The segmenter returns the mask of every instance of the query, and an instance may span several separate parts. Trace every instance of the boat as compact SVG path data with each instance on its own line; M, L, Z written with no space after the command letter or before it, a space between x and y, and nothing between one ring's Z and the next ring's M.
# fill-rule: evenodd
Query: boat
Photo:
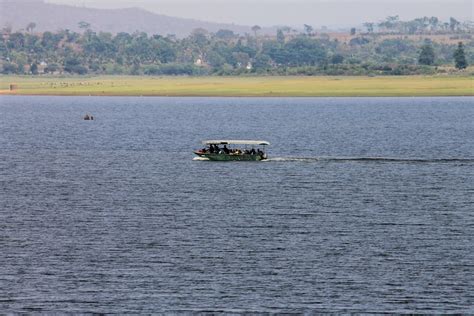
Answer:
M218 161L259 161L268 159L265 150L265 146L271 145L269 142L261 140L206 140L201 142L206 147L193 152L203 160Z

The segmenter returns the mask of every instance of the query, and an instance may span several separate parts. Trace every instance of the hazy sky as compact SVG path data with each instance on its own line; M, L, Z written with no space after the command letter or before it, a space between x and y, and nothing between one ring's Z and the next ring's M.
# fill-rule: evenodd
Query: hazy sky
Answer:
M301 25L305 23L318 27L323 25L332 26L347 26L359 24L366 21L379 21L390 15L399 15L402 20L423 16L436 16L444 20L452 16L460 20L474 20L473 6L474 0L134 0L46 0L48 2L100 8L111 8L140 7L153 12L174 16L210 21L250 25L258 24L263 26L280 25Z

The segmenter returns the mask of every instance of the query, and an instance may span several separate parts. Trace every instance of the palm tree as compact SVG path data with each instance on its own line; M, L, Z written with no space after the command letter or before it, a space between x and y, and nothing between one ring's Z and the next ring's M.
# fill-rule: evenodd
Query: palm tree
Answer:
M257 37L257 33L260 29L261 31L261 27L257 25L255 25L250 29L254 32L255 36L256 37Z

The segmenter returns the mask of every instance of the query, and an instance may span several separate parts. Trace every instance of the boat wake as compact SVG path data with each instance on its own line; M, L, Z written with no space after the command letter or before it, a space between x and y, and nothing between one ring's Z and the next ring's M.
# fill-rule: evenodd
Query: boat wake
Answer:
M193 161L209 161L209 159L205 157L195 157L194 156Z
M382 162L405 163L474 163L474 158L405 158L383 157L324 157L278 157L270 158L263 161L270 162Z

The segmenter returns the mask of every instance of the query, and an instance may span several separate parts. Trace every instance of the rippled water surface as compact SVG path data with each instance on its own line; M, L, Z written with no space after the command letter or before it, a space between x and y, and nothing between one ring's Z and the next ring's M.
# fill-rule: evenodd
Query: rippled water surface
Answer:
M0 97L0 310L4 312L83 312L142 313L170 311L285 312L356 311L375 312L447 312L474 313L474 103L472 98L213 98L9 97ZM217 163L193 160L192 150L199 148L199 140L219 138L270 140L269 161ZM95 121L82 121L84 113L93 113Z

